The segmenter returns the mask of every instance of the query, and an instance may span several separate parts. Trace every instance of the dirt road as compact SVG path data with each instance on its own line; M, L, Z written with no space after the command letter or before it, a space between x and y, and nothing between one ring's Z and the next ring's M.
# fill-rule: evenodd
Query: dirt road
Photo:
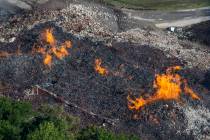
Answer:
M200 23L201 22L210 20L210 7L203 7L205 8L191 9L186 10L170 11L142 11L138 10L122 9L123 13L125 13L129 18L137 20L146 21L154 23L157 27L162 28L166 28L172 26L176 26L181 27L188 26L194 24Z

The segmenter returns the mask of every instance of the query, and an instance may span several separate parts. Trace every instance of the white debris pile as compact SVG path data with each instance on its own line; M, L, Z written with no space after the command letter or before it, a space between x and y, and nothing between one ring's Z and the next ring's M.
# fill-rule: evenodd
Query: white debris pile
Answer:
M61 27L67 32L69 32L82 37L89 37L94 39L97 41L101 40L105 40L107 37L112 36L112 32L116 32L118 27L117 26L117 21L116 23L117 17L111 12L114 12L110 9L96 4L76 4L72 3L67 6L67 7L60 10L51 10L45 9L40 11L38 10L29 11L29 13L25 13L25 15L16 15L16 17L11 17L11 21L0 24L0 38L8 42L9 38L17 36L21 31L25 29L29 29L29 30L38 24L50 21L54 22ZM11 25L10 22L12 22L16 23L12 25Z
M207 108L200 106L194 108L190 106L186 106L188 107L181 107L185 115L187 123L187 127L186 131L188 134L192 134L198 138L199 139L210 139L210 112Z
M60 13L63 18L63 20L59 21L58 24L59 25L63 27L69 32L71 32L80 36L86 37L90 37L99 39L98 37L110 36L112 30L109 25L111 21L115 22L114 21L118 18L105 11L108 11L109 10L101 6L100 7L96 6L85 6L81 4L71 4L66 8L61 10ZM105 23L109 23L109 24L105 24ZM116 26L118 25L113 25Z

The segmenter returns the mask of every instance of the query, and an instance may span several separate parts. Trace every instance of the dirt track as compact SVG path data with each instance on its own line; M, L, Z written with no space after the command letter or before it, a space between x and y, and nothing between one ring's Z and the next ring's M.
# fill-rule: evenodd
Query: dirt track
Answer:
M131 18L139 20L151 22L155 24L156 24L157 27L162 28L166 28L172 26L176 26L181 27L188 26L194 24L200 23L201 22L210 20L210 7L208 7L204 8L192 9L187 10L169 11L155 11L149 10L141 11L135 10L123 9L121 10Z

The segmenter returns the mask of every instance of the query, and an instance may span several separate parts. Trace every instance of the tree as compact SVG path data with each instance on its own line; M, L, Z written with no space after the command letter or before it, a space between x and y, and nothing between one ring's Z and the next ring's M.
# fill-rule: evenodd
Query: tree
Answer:
M88 127L85 129L80 130L78 126L79 123L77 118L71 116L64 111L63 108L54 106L51 107L47 106L41 106L38 110L34 111L32 110L32 106L28 103L20 101L15 101L10 99L4 98L0 98L0 140L137 140L139 139L131 136L123 135L117 135L104 129L96 127Z
M40 124L38 129L37 129L33 132L28 135L27 140L66 140L70 139L66 136L65 132L58 131L60 130L55 126L53 122L45 122L41 124Z
M34 111L33 112L32 107L29 103L21 101L14 101L10 99L4 98L0 98L0 140L26 140L33 139L31 140L38 138L37 140L69 140L73 139L74 134L72 130L75 126L75 124L74 117L72 117L65 113L62 109L63 108L44 106L45 107L41 106L42 107L38 111Z
M86 128L80 131L78 135L77 140L138 140L140 139L134 136L129 136L122 134L118 135L101 128L95 127L90 127Z
M23 129L22 124L28 121L29 121L32 116L33 113L32 112L31 105L25 102L16 102L6 98L0 98L0 140L17 140L21 139L21 138L20 134Z

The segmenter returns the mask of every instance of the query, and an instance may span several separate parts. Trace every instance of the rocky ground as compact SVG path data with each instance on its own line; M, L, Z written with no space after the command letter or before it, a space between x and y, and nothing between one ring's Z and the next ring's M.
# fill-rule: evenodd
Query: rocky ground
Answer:
M144 139L209 139L210 135L210 94L209 84L210 58L210 48L184 41L180 41L176 36L170 33L164 32L145 22L134 21L116 9L110 7L106 7L100 4L86 1L57 1L53 0L45 3L42 1L22 1L17 4L6 4L0 7L1 17L0 22L0 51L6 51L12 53L19 49L22 55L16 55L8 57L0 57L0 82L7 87L12 87L19 96L32 86L37 84L58 95L88 110L105 117L117 120L115 125L108 126L118 132L120 131L137 134ZM132 120L132 112L128 110L126 100L127 94L131 91L138 96L142 89L147 91L151 90L151 84L154 78L155 73L163 72L168 67L175 65L182 65L184 69L182 73L202 98L202 100L194 102L186 100L185 106L172 101L157 103L148 107L141 113L142 119L138 120ZM71 55L63 61L55 61L51 69L46 68L42 63L40 56L29 55L33 45L39 41L38 35L45 29L50 27L54 29L55 36L60 40L71 39L73 42L73 47L71 51ZM102 58L104 65L111 71L113 75L102 77L94 73L93 64L95 58ZM79 113L80 117L88 121L84 114ZM158 123L152 118L158 118ZM69 112L75 112L74 109Z

